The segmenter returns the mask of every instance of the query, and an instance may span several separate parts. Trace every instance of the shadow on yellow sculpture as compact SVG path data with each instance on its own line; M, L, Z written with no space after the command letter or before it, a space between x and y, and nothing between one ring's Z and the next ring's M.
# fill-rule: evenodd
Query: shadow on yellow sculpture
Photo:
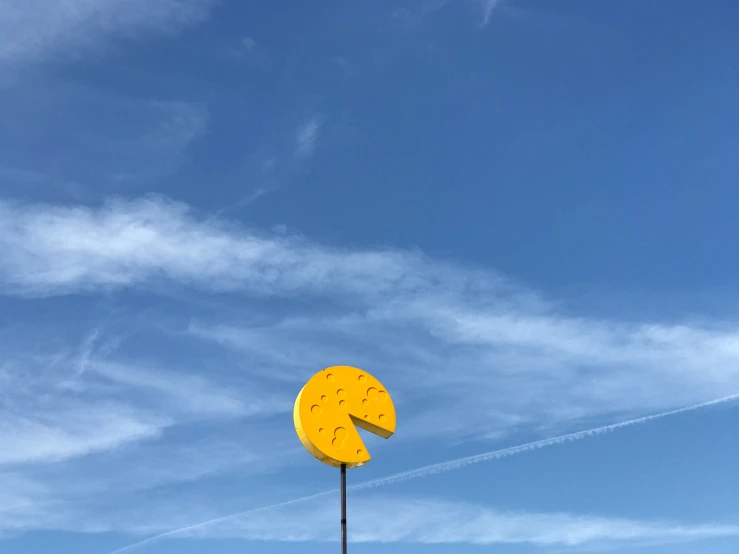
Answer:
M371 458L359 434L357 427L387 439L395 432L396 416L392 400L382 383L367 372L351 366L335 366L320 371L309 380L297 396L294 407L294 424L301 442L312 455L326 464L336 467L356 467L366 464Z

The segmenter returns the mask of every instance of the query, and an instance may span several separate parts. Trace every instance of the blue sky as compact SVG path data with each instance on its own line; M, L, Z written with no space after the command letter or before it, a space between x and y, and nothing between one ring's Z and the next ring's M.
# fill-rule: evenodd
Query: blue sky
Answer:
M343 363L367 369L387 386L399 411L397 433L389 440L365 436L373 461L349 472L349 535L352 553L543 554L604 551L631 554L727 554L739 551L739 439L739 263L734 253L738 232L739 4L733 1L423 0L356 2L247 2L229 0L0 0L0 552L19 553L316 553L338 548L338 470L320 464L304 450L293 430L292 402L305 381L322 368Z

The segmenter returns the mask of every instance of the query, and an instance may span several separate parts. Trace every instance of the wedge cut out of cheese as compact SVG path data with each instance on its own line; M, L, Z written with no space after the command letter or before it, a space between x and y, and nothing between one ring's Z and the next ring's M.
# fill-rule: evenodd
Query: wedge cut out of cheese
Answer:
M367 372L351 366L333 366L319 372L310 379L297 396L294 407L294 422L297 434L305 447L314 457L331 466L340 467L343 463L348 467L358 467L368 462L371 458L359 434L357 427L387 439L396 431L396 414L392 399L383 385L374 377Z

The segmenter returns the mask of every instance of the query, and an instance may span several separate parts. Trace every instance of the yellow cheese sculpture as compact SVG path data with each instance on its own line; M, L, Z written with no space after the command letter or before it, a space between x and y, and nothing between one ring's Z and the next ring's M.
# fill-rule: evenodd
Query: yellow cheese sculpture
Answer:
M328 465L339 467L344 464L348 467L358 467L368 462L371 458L356 428L358 427L387 439L395 432L396 416L392 399L382 384L370 374L357 368L348 366L335 366L320 371L310 379L297 396L294 407L294 424L301 442L312 455Z

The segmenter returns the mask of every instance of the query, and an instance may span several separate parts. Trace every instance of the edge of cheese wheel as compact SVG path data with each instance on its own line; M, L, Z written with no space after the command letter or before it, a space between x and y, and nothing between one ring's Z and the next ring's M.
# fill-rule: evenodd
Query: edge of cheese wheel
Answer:
M294 406L294 425L299 438L306 449L316 458L325 463L332 465L328 457L322 453L319 449L315 447L308 436L303 424L300 414L300 406L303 393L308 384L306 384L301 390L296 399Z

